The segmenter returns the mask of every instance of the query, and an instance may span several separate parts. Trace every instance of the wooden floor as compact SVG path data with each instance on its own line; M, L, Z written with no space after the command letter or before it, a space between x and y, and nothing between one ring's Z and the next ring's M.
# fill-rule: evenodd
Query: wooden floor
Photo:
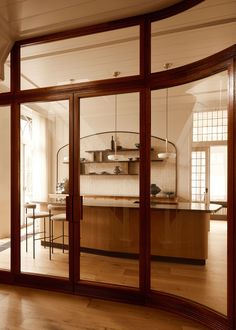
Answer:
M200 266L158 262L152 262L151 269L151 285L152 289L169 293L184 297L203 304L221 313L226 314L227 308L227 282L226 284L227 273L226 260L227 254L226 233L227 229L227 222L223 221L211 221L211 229L209 233L209 256L206 266ZM81 278L86 280L138 287L138 264L137 260L114 258L81 253ZM51 262L48 257L48 249L38 244L35 259L32 258L32 251L25 253L25 242L23 241L21 250L22 254L21 271L64 277L68 277L68 252L63 254L61 250L55 249ZM7 269L10 260L9 253L10 249L6 249L0 253L0 267ZM31 241L29 245L32 246Z
M105 301L83 297L26 288L15 287L4 285L0 285L0 329L15 330L70 330L74 329L79 330L202 330L206 328L187 320L171 314L151 308L119 303Z

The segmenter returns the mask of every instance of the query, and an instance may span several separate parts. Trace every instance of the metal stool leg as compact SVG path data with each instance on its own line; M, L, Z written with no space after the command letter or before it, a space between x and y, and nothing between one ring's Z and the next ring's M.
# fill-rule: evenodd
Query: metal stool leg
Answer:
M64 221L62 221L62 238L63 242L62 240L63 244L63 254L64 252L64 247L65 243L64 238Z
M43 228L44 242L46 243L46 233L45 221L46 221L44 217L43 224ZM46 248L46 244L45 244L44 243L44 248Z
M35 260L35 219L33 219L33 257Z
M52 233L51 231L52 238L51 243L52 241L52 255L54 251L53 250L53 246L54 242L53 244L54 230L54 224L52 219L51 221L52 225L51 229Z
M51 220L49 216L49 257L50 261L51 259L52 250L51 252L52 247L52 244L51 239L52 241L51 230Z
M28 223L27 216L25 222L26 220L26 252L28 252Z

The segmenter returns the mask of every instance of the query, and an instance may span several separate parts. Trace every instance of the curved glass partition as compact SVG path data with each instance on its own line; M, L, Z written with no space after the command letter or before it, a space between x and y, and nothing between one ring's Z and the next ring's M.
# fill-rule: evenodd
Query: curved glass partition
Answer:
M163 65L167 62L173 63L173 68L182 66L199 60L216 53L236 43L235 34L236 25L235 18L235 4L225 6L224 2L220 3L216 6L215 1L204 1L192 8L177 15L158 21L152 23L151 28L151 46L151 72L164 71ZM224 13L227 19L221 20L217 19ZM207 16L207 24L206 21L206 14Z
M223 314L227 314L227 187L228 183L227 170L227 153L228 81L227 71L198 81L168 89L168 100L165 96L165 90L152 91L152 134L158 134L163 137L166 133L162 129L165 124L163 120L163 114L166 110L165 102L168 101L168 118L164 117L169 122L169 141L175 141L177 150L177 194L163 198L161 192L156 195L156 205L151 204L151 289L186 298L211 308ZM174 158L165 158L166 167L172 162ZM160 183L161 191L167 189ZM154 176L152 172L151 183Z
M227 48L235 43L235 11L233 1L197 1L181 1L169 10L158 12L76 30L17 41L11 55L16 63L6 62L5 80L0 83L2 157L0 164L2 178L0 240L0 275L7 278L10 267L10 251L12 251L12 273L9 281L38 287L142 304L150 304L192 318L212 328L226 330L232 326L235 319L233 304L235 297L235 252L234 236L235 154L235 67L236 47ZM162 72L164 63L180 68L167 73ZM15 239L10 250L10 231ZM10 122L12 128L11 139L15 142L10 145ZM191 4L199 4L184 12ZM11 154L15 164L10 164ZM167 17L177 11L178 15ZM210 64L208 56L213 54ZM15 189L11 195L11 186Z

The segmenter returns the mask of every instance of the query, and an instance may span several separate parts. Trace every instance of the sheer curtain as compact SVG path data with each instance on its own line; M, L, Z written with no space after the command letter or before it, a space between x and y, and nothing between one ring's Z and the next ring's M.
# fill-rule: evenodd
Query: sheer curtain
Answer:
M48 183L47 159L47 136L46 121L47 119L38 113L33 110L31 114L32 118L32 194L33 200L38 201L43 201L47 200L48 192L48 186L47 181Z
M24 130L21 133L21 157L25 157L24 161L21 161L21 166L22 180L24 175L27 176L27 181L22 182L22 186L27 185L22 192L22 198L27 190L30 200L37 201L46 201L48 194L48 181L47 158L47 118L38 112L34 110L27 105L22 105L21 110L21 116L26 117L32 121L32 131L31 135L29 130L26 132L23 127L20 128ZM23 145L28 145L27 153L23 155ZM23 201L30 201L26 197L21 200Z

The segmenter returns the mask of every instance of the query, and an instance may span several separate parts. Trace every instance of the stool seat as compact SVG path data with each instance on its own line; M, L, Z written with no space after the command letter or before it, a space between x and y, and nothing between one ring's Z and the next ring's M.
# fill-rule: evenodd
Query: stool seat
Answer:
M65 223L69 222L66 216L66 212L62 212L65 211L66 211L66 205L62 205L48 204L48 208L49 210L50 216L51 236L51 251L53 255L54 241L55 241L59 239L62 239L62 249L64 254L65 246L65 238L68 238L68 235L65 235ZM61 234L60 234L56 236L54 234L54 223L56 222L60 222L62 226L61 230L62 230ZM56 210L56 214L55 212Z
M67 221L66 216L66 215L64 212L63 214L59 214L53 215L51 216L51 220L58 221Z
M34 219L39 218L49 217L49 212L37 212L37 211L34 213L27 213L26 216L28 218L36 218Z

